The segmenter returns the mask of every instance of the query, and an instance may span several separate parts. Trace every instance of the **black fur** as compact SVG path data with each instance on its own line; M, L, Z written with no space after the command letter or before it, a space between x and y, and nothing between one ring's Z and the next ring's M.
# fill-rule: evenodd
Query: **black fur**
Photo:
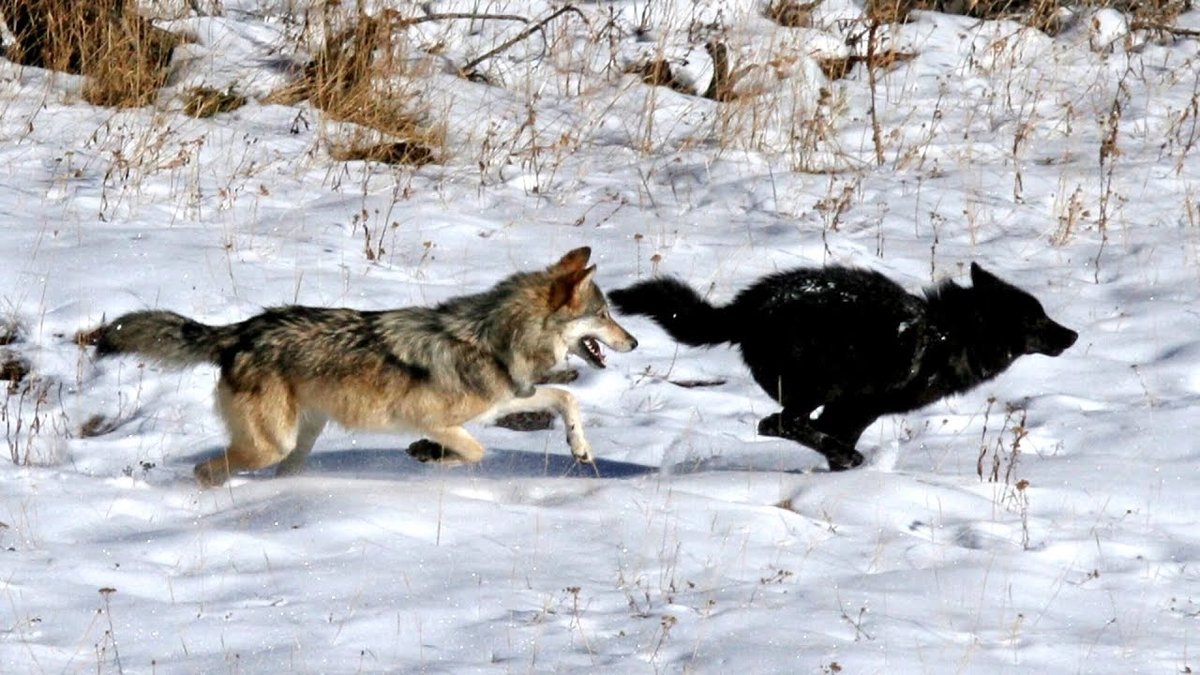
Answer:
M1077 333L1050 320L1035 297L972 264L970 289L947 282L927 290L923 297L914 295L877 272L841 267L797 269L767 276L737 295L731 304L716 308L679 280L667 278L646 281L609 293L610 301L623 313L649 315L680 343L696 346L730 343L738 345L755 381L784 408L760 421L758 433L791 439L823 453L833 471L851 468L864 461L855 446L864 429L881 415L910 411L951 394L960 393L998 375L1024 354L1058 355L1077 341ZM821 414L813 420L812 412L823 406Z

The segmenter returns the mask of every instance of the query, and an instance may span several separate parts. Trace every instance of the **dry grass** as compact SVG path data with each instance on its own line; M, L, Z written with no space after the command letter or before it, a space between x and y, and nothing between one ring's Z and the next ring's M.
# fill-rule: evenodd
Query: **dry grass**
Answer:
M83 91L83 98L94 105L132 107L154 103L158 90L165 82L172 51L184 38L157 28L126 6L124 0L92 0L86 3L67 0L0 0L0 12L16 40L5 49L5 57L19 64L85 75L87 79Z
M0 324L0 346L4 346L12 344L20 340L21 334L20 326L14 321L10 320Z
M400 141L363 140L361 133L333 150L333 157L343 159L365 159L395 163L421 164L433 161L435 154L432 149L444 145L444 130L425 122L425 111L421 110L419 88L425 73L408 59L408 46L404 39L403 25L389 15L378 17L363 15L342 19L327 7L324 16L326 40L317 53L305 66L300 79L268 97L268 102L290 105L306 100L334 120L359 125Z
M692 84L678 78L667 61L663 59L648 59L648 60L631 64L624 69L625 73L639 76L643 83L653 86L663 86L686 95L696 95L697 91Z
M234 93L232 90L223 91L208 87L195 87L183 92L184 112L192 117L201 118L207 118L219 114L233 111L245 105L247 101L245 97Z
M0 381L7 381L6 387L9 393L15 392L20 384L30 374L30 368L28 362L13 353L5 351L0 351Z
M424 145L407 141L377 143L363 142L352 142L331 148L331 156L338 161L367 161L398 165L422 166L436 161L434 150Z
M1064 18L1079 10L1113 9L1128 15L1136 27L1147 29L1165 29L1171 26L1180 14L1192 8L1193 0L1076 0L1069 2L1062 0L868 0L864 9L867 18L881 23L902 23L908 20L909 13L914 10L934 11L969 16L982 19L1010 19L1020 21L1031 27L1053 34L1065 27ZM787 4L787 0L777 0L776 4Z
M812 11L820 4L819 0L804 2L797 0L772 0L765 11L765 16L781 26L791 28L802 28L811 26L812 18Z
M819 59L819 65L825 76L831 80L842 79L849 75L855 66L862 64L870 68L881 68L889 70L902 63L910 61L916 57L915 53L902 52L894 50L887 50L867 55L855 55L824 57Z

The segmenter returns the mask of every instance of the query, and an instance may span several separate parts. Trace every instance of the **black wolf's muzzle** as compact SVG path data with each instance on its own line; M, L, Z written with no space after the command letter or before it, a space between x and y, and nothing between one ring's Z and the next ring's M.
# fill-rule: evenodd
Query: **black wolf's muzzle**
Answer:
M1059 355L1074 344L1078 337L1078 333L1052 321L1046 320L1039 325L1037 330L1030 338L1028 352L1044 354L1053 357Z

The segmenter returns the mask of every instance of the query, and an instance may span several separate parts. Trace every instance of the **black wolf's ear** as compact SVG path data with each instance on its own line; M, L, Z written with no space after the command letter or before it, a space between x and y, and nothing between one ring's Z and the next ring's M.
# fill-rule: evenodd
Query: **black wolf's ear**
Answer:
M584 246L570 251L563 256L560 260L549 267L548 270L551 274L559 275L578 271L583 269L587 265L591 251L590 247Z
M585 269L580 269L557 276L552 283L550 295L550 305L553 311L567 305L576 310L581 309L587 298L585 292L591 284L597 267L594 265Z
M982 268L977 262L971 262L970 273L973 286L980 287L1003 287L1008 285L998 277Z

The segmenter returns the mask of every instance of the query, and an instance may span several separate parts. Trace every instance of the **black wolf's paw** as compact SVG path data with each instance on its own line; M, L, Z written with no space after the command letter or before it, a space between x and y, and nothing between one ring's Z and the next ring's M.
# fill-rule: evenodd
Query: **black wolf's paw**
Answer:
M760 436L773 437L784 437L784 433L782 428L783 424L780 413L774 413L762 419L758 425L758 433Z
M844 452L836 456L826 455L829 466L831 472L837 472L846 470L857 467L863 464L865 460L864 456L856 450L851 449L847 452Z
M408 454L417 460L424 463L431 462L440 462L455 463L463 461L461 457L454 451L440 444L428 439L421 439L412 443L407 449Z

